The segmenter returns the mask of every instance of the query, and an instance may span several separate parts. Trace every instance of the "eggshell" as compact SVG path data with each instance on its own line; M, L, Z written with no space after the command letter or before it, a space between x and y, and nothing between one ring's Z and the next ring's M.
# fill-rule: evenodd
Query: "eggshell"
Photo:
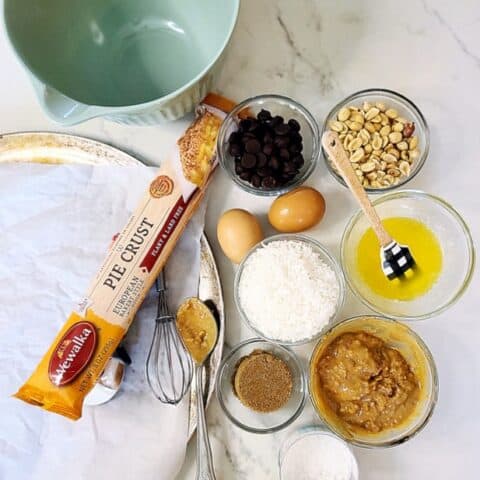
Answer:
M278 231L288 233L300 232L313 227L321 221L325 212L325 200L321 193L310 187L300 187L278 197L271 205L268 215L269 220L272 226Z
M241 209L232 209L223 213L218 222L217 227L217 237L220 245L225 255L234 263L240 263L250 249L264 238L264 235L260 224L257 218L248 211Z

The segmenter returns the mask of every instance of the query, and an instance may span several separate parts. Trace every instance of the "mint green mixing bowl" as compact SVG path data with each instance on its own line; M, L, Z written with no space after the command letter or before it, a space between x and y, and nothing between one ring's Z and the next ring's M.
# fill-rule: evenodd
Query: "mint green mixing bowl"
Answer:
M152 124L179 118L192 110L211 88L235 25L240 0L4 0L4 19L10 40L18 56L30 73L40 101L47 114L54 120L64 125L72 125L94 117L102 116L117 122L129 124Z

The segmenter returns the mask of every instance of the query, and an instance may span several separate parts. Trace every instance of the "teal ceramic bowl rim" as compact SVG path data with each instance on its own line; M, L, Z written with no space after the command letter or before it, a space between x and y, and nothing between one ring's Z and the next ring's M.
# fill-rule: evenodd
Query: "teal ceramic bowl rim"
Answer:
M204 69L186 84L174 91L166 95L150 101L142 103L120 106L88 105L89 106L95 106L107 108L113 112L119 110L125 113L138 109L138 107L146 107L154 104L160 101L165 102L170 100L176 97L197 83L213 67L227 47L232 35L238 19L240 0L228 0L234 2L234 10L228 32L222 44L214 57ZM11 47L17 58L28 72L32 76L43 84L45 84L30 67L17 50L13 42L6 17L6 4L8 0L4 0L3 5L3 24ZM54 87L49 86L69 98L73 98L73 100L82 104L86 105Z

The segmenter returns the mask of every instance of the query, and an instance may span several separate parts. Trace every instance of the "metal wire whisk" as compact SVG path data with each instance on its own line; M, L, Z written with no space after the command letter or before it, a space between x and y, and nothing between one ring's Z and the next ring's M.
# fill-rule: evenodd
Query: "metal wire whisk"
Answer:
M174 405L179 403L188 390L192 379L193 369L191 357L186 350L178 333L175 322L175 317L169 313L166 297L166 288L163 270L155 282L158 295L158 302L155 329L146 363L146 375L148 383L153 393L161 402Z

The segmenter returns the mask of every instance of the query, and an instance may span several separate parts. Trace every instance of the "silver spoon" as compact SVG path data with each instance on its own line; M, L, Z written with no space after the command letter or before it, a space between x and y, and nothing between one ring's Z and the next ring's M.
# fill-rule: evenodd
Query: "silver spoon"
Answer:
M381 245L380 252L381 264L383 272L390 281L396 278L404 278L413 272L415 265L415 261L408 247L397 243L385 229L376 211L370 201L354 170L339 138L336 132L326 131L322 137L322 144L330 159L340 172L347 185L368 219Z
M196 386L197 430L197 467L196 480L216 480L205 415L203 388L203 367L217 343L218 335L218 328L217 323L210 309L198 298L189 298L182 303L177 312L177 327L186 348L192 357L195 365L194 370L194 375Z

